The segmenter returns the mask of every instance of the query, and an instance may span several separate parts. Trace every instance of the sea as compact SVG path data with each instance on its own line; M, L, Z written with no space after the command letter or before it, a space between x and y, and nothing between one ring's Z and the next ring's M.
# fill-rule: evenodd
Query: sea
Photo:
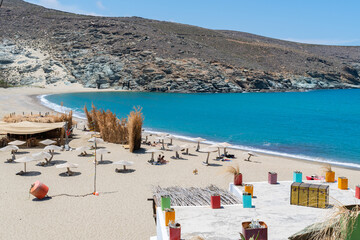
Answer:
M48 107L60 112L74 111L75 116L85 118L83 110L85 104L89 109L93 103L98 108L115 112L119 118L124 118L136 107L141 107L144 117L144 128L148 131L169 133L183 139L190 140L195 137L205 138L209 143L222 142L229 142L236 148L251 151L312 161L329 162L335 165L356 168L360 168L360 89L347 89L345 90L320 90L304 92L254 93L225 93L221 94L199 93L161 93L139 92L94 92L45 95L39 96L40 101Z

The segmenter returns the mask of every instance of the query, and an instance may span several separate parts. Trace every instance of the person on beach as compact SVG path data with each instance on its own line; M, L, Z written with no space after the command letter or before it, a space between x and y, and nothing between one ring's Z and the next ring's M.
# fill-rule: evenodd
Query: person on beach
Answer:
M163 155L160 159L160 162L161 164L165 164L169 161L167 161L163 158L166 156Z
M164 154L163 156L159 155L158 162L157 160L156 165L160 165L165 164L169 161L167 161L163 158L165 158Z

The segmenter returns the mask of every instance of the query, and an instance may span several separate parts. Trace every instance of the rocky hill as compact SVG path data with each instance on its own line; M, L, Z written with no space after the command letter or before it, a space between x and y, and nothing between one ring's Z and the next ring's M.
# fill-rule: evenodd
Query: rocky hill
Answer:
M231 92L254 91L287 91L296 90L358 87L360 83L360 47L325 46L296 43L263 37L241 32L212 30L188 25L137 18L113 18L78 15L44 8L18 0L4 0L0 13L0 79L14 85L72 84L78 82L89 88L109 88L145 91L184 92Z

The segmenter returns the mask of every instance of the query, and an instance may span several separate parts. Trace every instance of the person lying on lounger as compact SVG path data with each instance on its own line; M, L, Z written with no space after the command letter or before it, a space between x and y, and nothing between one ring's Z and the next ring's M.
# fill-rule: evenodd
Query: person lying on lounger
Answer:
M164 155L159 159L158 160L156 163L158 165L165 164L169 161L167 161L163 158L166 157ZM160 158L160 155L159 156Z

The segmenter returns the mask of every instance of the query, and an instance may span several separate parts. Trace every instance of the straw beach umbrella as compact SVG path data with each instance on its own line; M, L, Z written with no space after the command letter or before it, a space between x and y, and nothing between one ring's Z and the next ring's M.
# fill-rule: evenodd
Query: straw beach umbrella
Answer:
M176 139L176 137L172 135L169 135L164 138L170 139L170 145L172 145L173 141L173 139Z
M78 164L71 163L67 162L67 163L57 165L56 168L60 169L63 168L67 168L67 172L65 173L69 176L72 176L74 173L69 169L72 168L77 168L78 166Z
M89 132L85 132L84 135L88 135L92 136L95 135L99 135L100 133L101 132L90 131Z
M161 137L165 137L164 138L170 134L167 133L158 133L157 136Z
M186 153L188 156L189 152L189 148L190 148L194 147L190 144L184 144L180 146L182 149L186 149L185 155Z
M87 141L90 142L94 143L94 148L96 149L98 144L103 143L104 143L104 140L102 138L93 137Z
M247 152L248 156L248 158L246 159L243 160L245 161L251 161L250 158L254 156L255 157L259 156L255 153L250 151L251 152Z
M164 150L165 148L164 142L165 138L166 137L157 137L156 140L161 141L162 145L161 149Z
M152 135L151 133L146 132L142 132L142 136L146 137L145 138L145 143L149 142L148 141L148 137Z
M196 150L197 151L201 150L200 149L200 142L206 141L207 140L200 137L196 138L195 138L192 140L198 143Z
M56 141L48 139L38 142L44 145L49 145L57 143L56 142Z
M19 150L19 147L18 147L14 145L10 145L6 146L0 149L0 151L4 151L2 152L9 151L15 151Z
M89 139L88 142L92 142L97 144L104 143L104 140L101 138L93 137Z
M123 170L126 171L126 169L127 171L126 166L131 166L135 163L131 161L126 161L122 160L120 161L114 162L113 164L117 165L121 165L123 166ZM118 171L120 170L116 169L117 172L120 172Z
M20 172L16 174L21 175L25 173L26 173L26 163L38 160L38 159L35 158L30 156L26 156L21 158L15 160L15 161L20 163L24 163L24 171L20 171Z
M184 149L177 145L173 145L175 146L171 146L170 149L176 152L175 158L178 158L176 159L180 158L178 151L182 151L180 150Z
M37 160L45 159L43 160L47 161L45 163L47 166L51 161L53 157L54 156L49 153L43 151L41 152L32 154L32 157L36 159Z
M216 148L218 152L219 157L221 157L220 148L221 146L218 144L213 144L208 147L210 148L214 148L215 149Z
M106 149L96 149L98 150L94 150L96 151L96 155L101 155L100 163L101 162L103 161L103 154L107 154L111 152L110 151Z
M80 146L82 147L78 147L74 150L81 153L79 154L82 156L88 155L87 154L89 153L85 152L90 150L90 147L88 146Z
M154 160L154 153L161 152L163 151L157 149L151 148L153 149L146 150L146 153L152 153L151 159L150 162L153 162Z
M25 141L16 140L11 142L7 143L10 145L20 146L26 143Z
M62 149L61 147L54 145L50 145L43 148L45 149L42 150L47 151L52 155L53 155L55 151L61 151Z
M10 145L6 146L0 149L0 151L4 152L9 151L11 152L12 156L12 158L11 159L7 159L7 162L13 162L16 158L15 154L18 149L19 151L19 147L18 147L14 145Z
M206 148L198 150L201 152L208 153L207 158L205 162L202 163L207 166L209 165L208 163L209 157L211 152L214 152L219 151L215 148L212 148L208 147Z
M221 142L223 143L219 143L218 145L223 148L224 148L224 156L226 156L226 148L231 147L229 146L233 146L232 145L226 142Z

